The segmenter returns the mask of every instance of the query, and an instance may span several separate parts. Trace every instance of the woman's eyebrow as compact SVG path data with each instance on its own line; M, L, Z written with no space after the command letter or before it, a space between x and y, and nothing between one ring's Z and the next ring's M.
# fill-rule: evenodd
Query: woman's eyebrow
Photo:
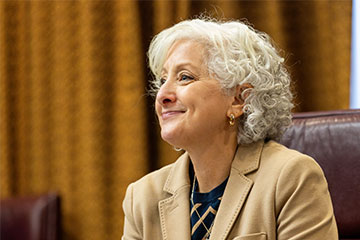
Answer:
M180 69L184 69L185 67L189 67L193 70L197 69L196 68L191 62L183 62L185 63L180 63L175 66L175 70L178 71ZM169 72L168 71L167 69L163 67L161 71L162 74L165 73Z

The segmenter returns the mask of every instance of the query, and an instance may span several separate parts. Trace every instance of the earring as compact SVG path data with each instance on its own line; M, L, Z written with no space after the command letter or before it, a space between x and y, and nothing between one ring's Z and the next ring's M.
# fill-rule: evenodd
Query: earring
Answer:
M231 113L229 117L229 122L230 126L233 126L235 123L235 118L234 114Z

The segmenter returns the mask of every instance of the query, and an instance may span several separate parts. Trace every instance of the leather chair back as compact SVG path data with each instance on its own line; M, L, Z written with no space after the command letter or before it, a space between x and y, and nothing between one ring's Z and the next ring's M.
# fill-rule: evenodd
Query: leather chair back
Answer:
M4 199L0 200L0 228L1 230L0 239L7 240L56 240L60 239L60 198L55 194L48 194L34 197L24 197Z
M311 156L317 161L322 168L328 181L329 189L334 207L334 211L338 227L340 239L360 239L360 110L344 110L340 111L298 113L294 114L292 126L285 132L280 142L286 146Z

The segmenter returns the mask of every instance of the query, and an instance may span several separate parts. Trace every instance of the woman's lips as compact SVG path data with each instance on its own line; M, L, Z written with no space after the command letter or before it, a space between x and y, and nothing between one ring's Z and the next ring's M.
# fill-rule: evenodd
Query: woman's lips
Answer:
M166 120L173 117L181 114L185 112L186 111L164 111L166 112L162 112L161 116L162 118L162 120Z

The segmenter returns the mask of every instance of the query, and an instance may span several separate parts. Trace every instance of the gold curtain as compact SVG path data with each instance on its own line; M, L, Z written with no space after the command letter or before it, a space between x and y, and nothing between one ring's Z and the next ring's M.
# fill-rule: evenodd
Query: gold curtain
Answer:
M60 192L62 203L64 238L69 239L119 239L122 233L122 224L123 218L121 204L126 186L147 172L147 152L146 109L144 93L143 55L137 6L134 1L104 2L30 1L12 2L1 3L1 128L1 196L34 194L49 191Z
M346 109L349 105L350 48L351 20L351 1L230 1L226 0L202 1L179 0L175 1L142 1L124 0L118 1L0 1L0 188L1 198L21 195L29 195L52 191L59 192L62 202L63 239L120 239L123 225L122 200L127 185L147 173L173 161L179 154L160 139L153 108L153 99L146 95L146 84L150 75L146 65L146 50L151 39L155 34L181 20L206 12L214 17L238 19L247 19L255 28L268 33L285 53L289 69L293 76L296 95L296 111Z

